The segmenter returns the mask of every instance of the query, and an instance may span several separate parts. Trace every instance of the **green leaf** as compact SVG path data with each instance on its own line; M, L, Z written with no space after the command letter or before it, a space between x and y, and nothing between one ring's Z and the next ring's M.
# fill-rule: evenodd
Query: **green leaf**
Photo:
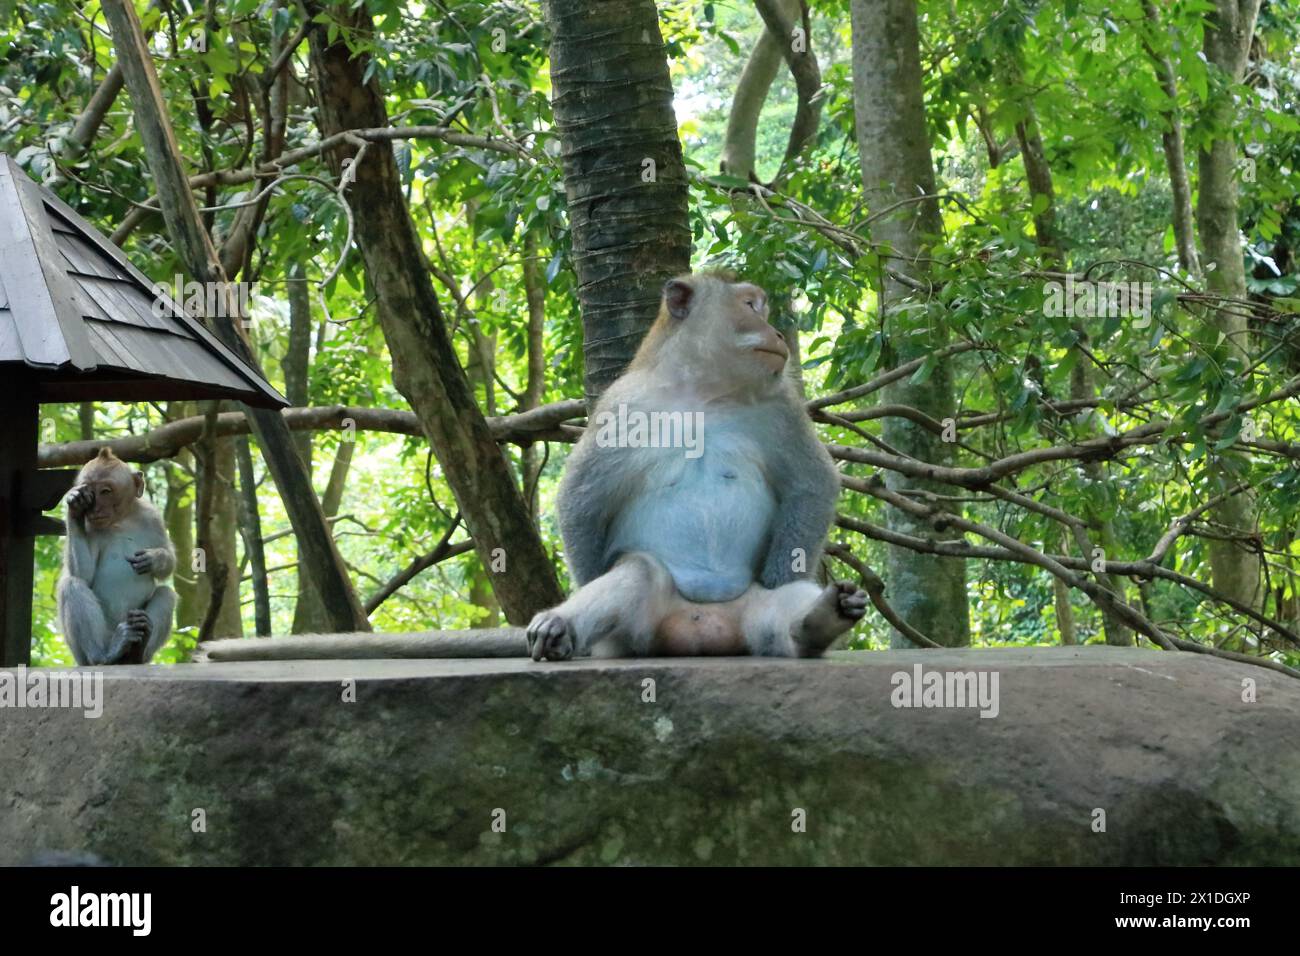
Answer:
M931 376L938 363L937 357L932 354L926 358L922 364L912 375L909 379L909 383L913 385L917 385L925 383Z

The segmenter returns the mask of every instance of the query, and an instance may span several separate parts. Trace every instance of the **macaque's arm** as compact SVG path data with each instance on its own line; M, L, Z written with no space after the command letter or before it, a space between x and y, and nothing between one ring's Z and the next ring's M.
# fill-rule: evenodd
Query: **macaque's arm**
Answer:
M593 439L586 438L577 445L566 463L557 501L557 514L567 562L575 585L582 586L604 573L610 523L620 498L619 488L625 487L625 482L619 480L620 458L617 448L603 448L596 445Z
M93 493L81 486L72 488L67 497L65 558L64 563L65 573L89 584L94 576L96 557L85 530L84 518L88 505L85 499L85 494L90 494L89 502L93 503Z
M778 500L777 513L773 521L771 536L759 575L759 584L770 589L811 576L815 571L827 533L833 521L840 485L837 471L829 455L817 439L810 423L795 417L803 415L802 408L782 409L769 471Z
M165 580L175 571L176 559L174 548L166 532L165 526L157 510L151 507L142 508L141 523L144 533L144 540L148 547L142 549L130 560L140 573L148 573L158 580Z

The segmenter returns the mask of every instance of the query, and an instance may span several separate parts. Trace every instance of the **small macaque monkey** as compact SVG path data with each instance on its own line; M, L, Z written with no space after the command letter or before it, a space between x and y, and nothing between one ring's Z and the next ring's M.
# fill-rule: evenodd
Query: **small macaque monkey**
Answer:
M559 491L558 518L572 577L580 588L562 605L535 615L526 632L532 659L565 660L573 656L743 655L816 657L865 614L867 594L846 581L821 587L811 579L834 514L839 487L837 469L817 438L785 369L790 349L768 321L767 295L761 288L716 273L679 276L666 284L659 315L626 372L600 397L585 433L569 457Z
M176 599L175 591L160 583L173 573L177 561L158 510L144 498L144 475L133 471L106 447L80 471L75 487L67 494L67 536L63 574L58 585L58 613L63 633L78 665L148 663L170 636Z

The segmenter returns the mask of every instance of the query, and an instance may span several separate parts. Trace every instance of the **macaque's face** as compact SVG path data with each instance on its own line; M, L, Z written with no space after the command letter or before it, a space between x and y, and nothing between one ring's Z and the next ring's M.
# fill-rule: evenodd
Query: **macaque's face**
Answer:
M670 281L665 288L665 301L669 314L677 323L668 350L688 357L692 364L698 364L715 380L760 382L775 379L781 375L790 353L784 338L768 321L769 311L767 293L752 283L726 281L718 277L701 275Z
M734 344L741 354L749 357L763 369L775 376L781 373L789 357L789 348L780 334L770 325L766 292L757 286L747 282L728 285L729 299L724 313L729 322Z
M100 530L113 527L133 511L137 498L143 495L143 476L116 459L109 463L97 458L82 468L77 484L91 489L94 495L94 504L86 513L87 526Z

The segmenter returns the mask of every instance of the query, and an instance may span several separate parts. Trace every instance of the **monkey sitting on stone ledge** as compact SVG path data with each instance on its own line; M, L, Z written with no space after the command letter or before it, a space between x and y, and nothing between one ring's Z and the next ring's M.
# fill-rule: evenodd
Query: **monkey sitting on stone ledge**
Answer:
M559 523L571 574L580 589L562 605L536 615L526 631L532 659L565 660L572 656L736 655L817 657L864 614L868 595L845 581L822 588L809 579L834 516L839 483L835 465L818 440L784 370L790 350L769 322L766 293L757 286L715 273L674 278L666 284L659 315L628 369L600 398L585 434L568 459L558 498Z
M170 636L176 599L175 591L159 582L172 574L176 563L174 551L156 507L144 499L144 479L105 447L80 472L75 486L67 496L67 535L63 570L57 592L58 616L66 640L78 665L148 663Z

